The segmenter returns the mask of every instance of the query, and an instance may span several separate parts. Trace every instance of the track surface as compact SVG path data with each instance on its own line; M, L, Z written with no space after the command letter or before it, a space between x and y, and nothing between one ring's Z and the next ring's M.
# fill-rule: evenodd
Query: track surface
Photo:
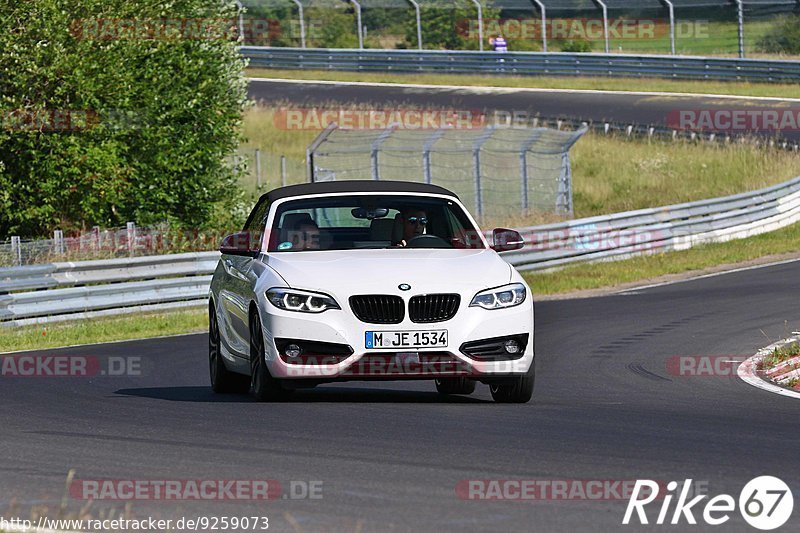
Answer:
M598 122L607 121L628 124L674 127L676 112L683 110L691 111L710 110L797 109L797 103L789 103L779 99L761 100L743 98L719 98L707 96L678 96L575 92L544 92L504 89L495 91L485 88L420 88L316 83L312 81L300 83L252 80L249 84L249 98L269 104L320 105L326 104L372 106L381 110L391 106L407 106L430 107L488 112L496 111L519 112L551 118L566 118ZM800 132L797 128L782 132L782 138L793 141L800 141Z
M446 399L435 394L432 382L336 384L297 393L292 403L257 404L245 396L214 396L208 388L205 335L201 335L49 351L44 353L142 357L144 376L122 378L2 379L0 491L5 515L11 498L57 507L68 468L76 468L80 479L262 479L323 481L323 500L305 501L196 503L134 502L136 516L227 515L268 515L274 530L319 531L541 531L618 530L625 508L624 502L496 502L459 500L454 490L459 479L611 479L704 480L712 494L738 494L747 480L766 473L782 477L800 495L800 457L796 452L800 402L756 389L733 377L680 378L666 371L666 362L672 355L749 355L800 325L800 261L602 298L542 302L537 305L537 387L533 403L517 406L494 405L484 385L470 398ZM749 530L736 513L723 530ZM797 530L797 517L787 525ZM70 500L71 510L83 502Z

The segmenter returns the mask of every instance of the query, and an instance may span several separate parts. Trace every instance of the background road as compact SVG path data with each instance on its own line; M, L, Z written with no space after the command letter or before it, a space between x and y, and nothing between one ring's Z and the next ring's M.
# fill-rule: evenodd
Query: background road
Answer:
M683 96L550 91L543 92L522 89L448 88L355 85L307 82L298 83L278 81L263 81L251 80L249 86L249 98L271 105L354 105L384 109L394 106L417 106L487 112L499 111L528 113L531 117L538 115L549 118L560 118L599 122L611 122L659 127L675 127L676 113L680 111L719 110L794 109L797 117L798 103L776 99L758 100L746 98L721 98L706 96ZM784 130L781 137L795 142L800 141L800 131L796 128Z
M13 499L20 510L35 502L54 510L60 500L67 470L75 468L80 479L243 479L322 480L323 499L308 501L192 503L139 501L131 505L135 516L228 515L268 515L275 530L314 531L546 531L619 530L626 503L610 501L510 502L462 501L454 493L457 482L469 479L503 479L702 480L713 494L738 494L746 482L757 475L770 474L782 477L800 496L800 457L796 452L800 402L750 387L735 377L680 377L667 372L667 360L675 355L727 355L742 358L799 327L800 261L601 298L542 302L536 305L537 387L531 404L495 405L484 385L470 398L441 398L430 382L336 384L298 392L291 403L259 404L242 395L214 396L208 388L205 335L199 335L46 351L62 354L142 357L144 375L121 378L1 378L0 492L5 516ZM724 531L749 530L736 513ZM68 506L73 511L85 502L69 499ZM102 501L95 510L123 504ZM796 517L788 528L799 529Z

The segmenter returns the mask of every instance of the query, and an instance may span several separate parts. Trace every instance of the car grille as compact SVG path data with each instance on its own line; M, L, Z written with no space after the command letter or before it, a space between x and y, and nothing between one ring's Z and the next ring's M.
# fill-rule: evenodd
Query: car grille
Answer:
M412 321L416 323L431 323L445 321L451 319L457 312L460 302L460 295L456 294L432 294L412 297L409 303L409 315Z
M357 318L363 322L377 324L396 324L400 323L404 320L405 312L403 299L399 296L387 295L361 295L350 297L350 305Z

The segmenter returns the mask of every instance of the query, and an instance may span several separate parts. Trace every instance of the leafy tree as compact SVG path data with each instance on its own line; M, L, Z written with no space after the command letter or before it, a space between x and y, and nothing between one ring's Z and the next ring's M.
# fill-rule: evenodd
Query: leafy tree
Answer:
M67 230L95 225L118 226L132 219L143 225L165 221L174 225L200 228L223 223L219 213L232 213L237 202L236 176L227 161L239 145L241 117L247 96L242 64L230 26L236 18L235 4L209 0L37 0L33 2L3 2L0 9L0 239L7 235L38 236L57 227Z

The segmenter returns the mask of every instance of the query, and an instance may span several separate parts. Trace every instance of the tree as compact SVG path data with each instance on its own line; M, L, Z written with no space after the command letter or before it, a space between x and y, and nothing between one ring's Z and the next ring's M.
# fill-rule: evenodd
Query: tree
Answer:
M155 0L39 0L32 2L4 3L0 8L0 147L0 239L6 235L38 236L56 227L68 230L95 225L118 226L131 219L143 224L167 221L176 226L200 228L220 223L219 213L229 213L237 198L236 176L227 161L239 145L242 111L247 98L242 61L234 46L236 7L213 0L177 0L167 3Z

